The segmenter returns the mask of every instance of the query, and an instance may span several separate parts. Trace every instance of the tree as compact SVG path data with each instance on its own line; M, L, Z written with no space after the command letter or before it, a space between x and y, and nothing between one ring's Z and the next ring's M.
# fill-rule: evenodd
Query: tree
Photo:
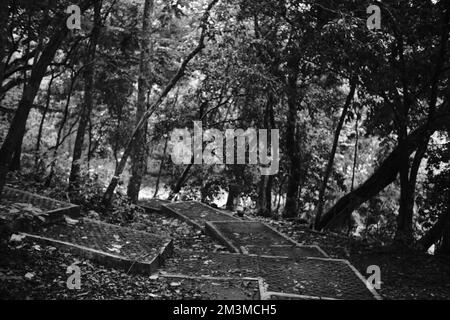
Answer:
M33 64L30 77L27 82L21 99L12 121L7 135L0 149L0 197L4 186L6 177L15 149L20 142L23 132L24 132L27 119L42 80L45 75L48 66L52 61L55 54L68 33L65 23L65 16L59 15L56 19L53 34L43 49L39 57ZM83 13L95 0L85 0L80 3L80 8ZM65 10L59 10L61 13Z
M136 126L145 113L146 105L145 100L147 93L147 91L151 89L151 85L149 82L150 70L149 66L152 53L151 37L152 29L151 25L153 9L153 0L146 0L144 6L143 23L141 37L141 53L139 69L138 86L138 92L136 112ZM137 131L136 137L133 143L131 155L131 172L132 174L129 181L127 193L133 202L137 202L143 174L145 170L146 160L145 148L146 142L145 133L146 131L145 126Z
M121 159L115 170L114 174L103 196L103 203L106 207L110 205L114 191L116 187L120 176L124 169L131 152L133 143L137 136L139 130L143 128L148 119L159 106L171 90L173 89L184 74L189 63L205 46L204 42L205 40L207 29L207 24L211 9L219 0L213 0L208 5L205 12L202 17L200 25L201 31L200 37L197 45L186 57L181 64L177 72L164 89L156 100L146 111L134 129L132 135L128 141Z
M348 94L347 98L342 110L338 125L335 132L334 137L333 143L328 162L324 173L323 180L322 184L319 191L319 196L316 216L315 219L315 225L319 225L323 211L325 199L324 198L328 182L333 166L335 156L339 140L340 133L342 129L349 108L354 96L356 89L357 80L354 77L350 82L350 90Z
M340 198L323 216L320 222L317 226L317 230L328 229L332 229L338 227L353 211L370 198L377 194L396 179L402 164L399 147L396 147L367 180L353 191ZM431 134L439 130L446 128L450 119L450 114L447 109L448 107L448 101L445 101L439 108L432 120L423 125L408 135L407 144L409 154L413 153L423 141L423 136L427 134Z
M69 179L69 192L73 198L78 194L80 186L80 181L81 159L86 131L89 121L93 105L93 97L95 73L95 65L96 51L101 28L101 15L102 1L100 0L94 4L94 25L92 31L86 59L84 63L85 64L84 73L84 101L81 107L80 117L73 150L72 164Z

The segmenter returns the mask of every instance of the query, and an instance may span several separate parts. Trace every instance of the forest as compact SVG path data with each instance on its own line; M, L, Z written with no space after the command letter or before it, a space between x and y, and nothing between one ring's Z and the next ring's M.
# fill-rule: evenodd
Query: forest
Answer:
M318 244L352 261L362 274L366 274L366 259L380 267L386 297L450 298L450 99L449 1L439 0L340 1L324 0L0 0L0 231L4 253L11 235L23 228L23 219L38 225L37 213L25 214L6 199L7 188L15 188L80 206L81 215L116 225L146 230L141 204L153 198L172 203L195 201L240 217L247 217L293 232L310 234L305 244ZM427 264L436 278L412 281L421 289L411 293L403 276L412 270L415 262ZM147 218L156 230L161 220ZM398 291L390 278L401 278ZM0 289L2 298L11 295Z

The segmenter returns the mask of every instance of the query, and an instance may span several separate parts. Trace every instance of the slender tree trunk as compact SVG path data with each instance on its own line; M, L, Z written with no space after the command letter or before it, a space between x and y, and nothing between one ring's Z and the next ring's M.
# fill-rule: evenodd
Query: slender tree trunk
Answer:
M2 0L0 3L0 88L4 79L5 65L5 57L7 56L8 42L8 28L10 8L9 7L11 0Z
M163 155L160 165L157 178L155 185L155 191L153 197L154 198L156 198L159 190L159 185L162 172L165 162L166 154L168 143L168 136L165 141Z
M69 111L70 102L72 94L76 79L79 73L71 76L71 80L69 90L67 94L66 102L61 123L58 129L55 146L54 147L52 159L50 166L50 172L46 179L45 186L48 187L50 186L54 173L54 170L58 153L58 150L62 142L62 133L68 117Z
M226 204L226 210L234 211L236 206L236 200L239 196L240 192L240 188L239 184L235 183L230 183L228 187L228 192Z
M267 217L272 214L272 193L273 175L266 176L261 174L257 203L257 211L259 215ZM273 106L275 102L273 96L271 92L269 92L264 117L264 128L270 131L274 127L274 123Z
M350 189L351 193L354 189L355 179L356 173L356 169L358 165L358 156L359 136L359 130L358 128L359 124L360 116L358 113L357 116L355 126L355 137L354 156L352 170L351 191Z
M286 180L287 176L284 175L279 183L278 194L278 199L276 208L276 212L279 213L281 202L281 201L283 194L283 187Z
M48 85L47 91L46 102L45 108L42 115L38 131L37 142L36 140L35 161L35 167L39 166L38 165L39 160L40 156L39 156L41 141L43 129L47 113L50 106L51 96L51 88L55 77L53 72L52 71L52 75Z
M173 200L176 194L177 195L179 193L183 185L186 180L189 173L191 167L192 167L194 160L194 159L192 156L191 162L186 166L176 184L169 194L168 200Z
M152 30L151 23L154 4L153 0L145 0L143 20L143 25L141 35L141 50L139 71L137 104L135 125L137 125L144 114L146 109L146 102L145 104L146 94L150 87L149 79L150 75L150 70L149 65L152 52L151 39L151 34ZM137 202L142 179L145 169L145 160L146 156L145 149L146 145L145 128L143 127L137 131L136 137L133 144L131 154L131 175L128 186L127 194L131 199L135 203Z
M340 133L341 131L350 106L354 96L356 89L356 78L353 78L350 82L350 91L347 97L344 105L342 111L334 136L332 148L330 154L323 178L323 181L319 190L319 195L317 211L315 219L315 225L318 225L322 216L325 203L325 199L324 199L327 187L328 181L332 171L336 152L338 146Z
M271 216L272 212L272 199L271 195L272 189L273 176L269 175L270 176L261 176L259 184L259 191L257 205L257 209L258 215L265 217Z
M416 184L418 171L422 160L426 152L429 138L427 136L419 146L415 154L412 164L409 166L409 155L408 158L408 166L403 165L402 168L409 167L410 169L403 174L408 174L407 178L402 188L406 188L405 197L402 202L399 211L397 231L396 230L395 241L403 245L411 245L413 242L413 230L412 228L414 211L415 195ZM406 162L406 159L402 160Z
M409 176L410 166L410 153L408 152L407 139L407 125L404 119L398 134L398 140L399 160L401 164L399 169L400 177L400 194L399 209L397 219L397 227L395 237L395 241L397 244L406 245L412 243L413 235L412 225L413 205L413 190L410 186ZM406 119L406 115L403 116Z
M297 140L296 128L297 126L297 110L299 102L297 88L297 80L299 72L299 56L294 52L288 62L289 75L287 80L286 89L288 109L287 118L286 141L287 156L289 160L289 172L285 206L283 214L283 217L288 218L295 217L298 213L298 194L300 175L300 165L299 144Z
M426 234L419 239L417 243L419 247L426 251L441 238L443 233L446 228L450 223L450 205L448 205L447 210L440 215L437 222L433 226Z
M81 161L82 151L83 153L84 138L88 124L93 104L93 95L95 71L95 61L96 51L100 30L102 1L96 1L94 8L94 25L88 50L87 58L85 62L84 79L84 101L82 104L80 118L77 131L74 145L71 169L69 180L69 189L70 199L75 198L79 195L80 181Z
M15 146L12 159L9 168L10 171L20 171L21 157L23 139L26 129L26 124L20 132ZM28 11L27 18L28 22L27 29L27 36L30 37L32 36L32 28L31 24L32 18L34 12L29 3L26 9L27 13ZM27 88L28 74L25 68L22 73L23 79L23 96ZM30 56L30 46L32 42L28 41L25 51L25 56L28 57ZM37 57L39 51L37 48L35 58ZM31 105L30 108L31 110Z
M450 222L447 222L444 228L442 236L442 239L437 253L439 254L446 255L450 255Z

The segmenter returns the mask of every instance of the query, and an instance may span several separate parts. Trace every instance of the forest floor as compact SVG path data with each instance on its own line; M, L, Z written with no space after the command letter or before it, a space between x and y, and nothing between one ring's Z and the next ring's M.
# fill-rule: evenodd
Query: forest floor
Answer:
M302 244L318 245L332 258L346 259L357 268L362 275L367 276L367 267L371 265L379 265L381 272L381 289L376 291L385 299L450 299L450 257L435 256L416 251L402 251L374 243L370 243L350 237L328 233L318 233L303 226L284 221L276 221L269 219L260 219Z
M159 277L130 274L119 270L104 267L93 262L59 250L50 246L43 246L27 241L18 241L0 245L0 299L207 299L212 297L194 284L190 286L181 286L180 282ZM403 253L387 250L379 246L339 235L318 233L290 222L261 219L302 244L319 245L333 258L347 258L364 276L368 265L378 265L381 269L382 288L377 291L386 299L450 299L450 261L445 258L411 252ZM160 214L140 214L129 226L136 227L151 233L163 234L174 239L175 250L192 250L196 252L226 252L225 248L189 225L174 218L170 218ZM83 279L81 290L68 290L66 284L67 277L66 268L74 262L80 267ZM247 291L249 297L254 294L254 288L249 287Z
M212 299L217 298L193 283L181 286L179 281L162 277L131 274L117 269L109 268L52 247L21 239L0 244L0 299ZM384 247L376 243L370 243L357 239L331 233L321 233L313 231L303 225L290 221L269 219L251 216L252 219L264 222L301 244L308 245L318 245L332 258L348 259L363 276L367 276L367 266L378 265L381 271L381 289L376 291L385 299L450 299L450 258L431 255L413 251L406 252ZM129 227L173 239L174 251L192 251L196 253L228 252L226 248L199 230L178 219L157 213L145 213L137 209L132 220L127 222L121 221L120 225ZM66 285L67 277L66 268L75 263L81 268L82 282L81 290L69 290ZM254 286L248 283L242 284L228 284L248 298L254 298ZM106 218L109 223L119 223Z

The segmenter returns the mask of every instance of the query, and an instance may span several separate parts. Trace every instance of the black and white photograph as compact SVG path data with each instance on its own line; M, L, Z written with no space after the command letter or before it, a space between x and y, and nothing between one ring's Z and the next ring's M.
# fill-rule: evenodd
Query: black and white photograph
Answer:
M164 313L158 319L274 318L313 302L316 309L332 300L371 301L371 308L393 300L450 300L450 49L450 0L0 0L0 301L49 300L140 300Z

